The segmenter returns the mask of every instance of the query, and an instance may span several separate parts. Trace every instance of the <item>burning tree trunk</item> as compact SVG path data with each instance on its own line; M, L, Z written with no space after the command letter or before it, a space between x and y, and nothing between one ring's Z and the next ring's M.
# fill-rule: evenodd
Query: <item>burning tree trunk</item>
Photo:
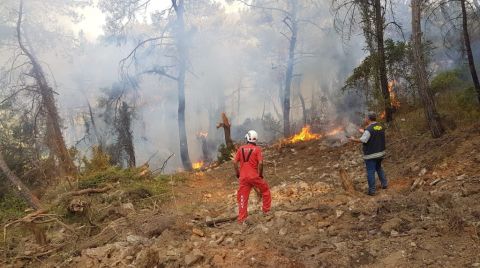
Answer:
M218 123L217 128L217 129L221 127L224 129L224 133L226 146L228 150L232 150L234 149L234 145L233 141L231 137L231 126L229 121L225 113L222 113L222 122Z
M3 173L13 186L13 189L26 201L28 205L35 209L39 209L41 206L41 204L37 197L33 195L29 189L23 183L10 169L6 163L4 159L2 154L0 152L0 168ZM1 147L0 150L1 152Z
M393 117L392 115L393 113L390 100L390 94L388 90L388 83L386 66L386 62L384 44L384 18L382 13L382 9L381 0L374 0L375 20L375 27L377 47L377 63L379 75L381 90L384 99L385 115L386 121L388 122L392 121Z
M298 28L298 23L296 19L297 8L297 4L296 0L291 0L290 3L291 7L290 16L284 19L284 22L292 33L289 39L289 50L285 80L285 88L283 94L283 113L284 133L284 137L289 137L291 129L290 128L290 105L291 87L292 83L294 66L295 62L295 51L297 42Z
M45 114L46 119L47 131L46 135L47 139L47 144L49 148L57 157L60 163L61 170L67 175L73 175L77 173L76 168L69 154L61 131L59 114L56 106L52 88L48 84L45 74L39 62L31 51L27 49L23 42L21 29L23 12L23 0L20 1L18 20L16 27L18 45L22 51L28 58L32 67L32 76L35 80L42 100L42 109Z
M443 134L444 130L437 112L434 99L430 91L424 56L422 41L421 16L423 5L425 4L424 0L412 0L412 40L415 78L424 108L424 112L432 135L435 138L439 137Z
M477 97L480 105L480 82L477 73L476 69L473 55L471 45L468 27L468 16L466 8L466 0L460 0L461 7L462 11L462 20L463 36L465 48L467 55L469 66L470 71L476 92L477 92Z
M185 80L187 64L187 51L185 27L184 16L184 0L172 0L172 4L176 13L177 18L176 27L177 32L176 45L178 52L178 69L179 71L177 79L178 97L178 123L179 129L180 151L181 160L185 170L191 170L192 166L189 155L187 138L185 120Z

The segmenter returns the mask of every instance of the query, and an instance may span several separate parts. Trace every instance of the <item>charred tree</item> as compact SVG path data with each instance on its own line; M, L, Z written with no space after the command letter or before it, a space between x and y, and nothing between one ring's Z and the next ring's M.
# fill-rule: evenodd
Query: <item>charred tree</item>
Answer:
M440 117L437 112L436 108L435 101L430 90L427 73L422 38L421 20L422 12L425 2L424 0L412 0L411 7L412 5L412 40L413 62L414 74L416 83L423 105L424 111L432 137L436 138L440 137L444 133L444 129L441 123Z
M375 22L375 35L377 46L377 59L378 73L380 82L381 90L384 102L385 112L385 118L386 122L392 121L393 117L393 110L391 105L390 94L388 88L388 81L387 74L385 53L384 42L384 24L383 8L381 4L381 0L374 0Z
M223 128L224 131L225 143L228 150L233 150L235 147L233 141L231 137L231 125L228 118L225 113L222 113L221 118L222 116L222 121L218 123L217 128L217 129L222 128Z
M77 171L73 161L68 152L61 129L60 122L60 117L56 106L53 89L49 85L42 67L33 53L25 45L22 38L22 34L23 4L23 0L20 1L18 20L16 26L17 40L20 48L27 58L32 67L31 71L31 75L34 79L41 97L41 107L46 119L46 127L47 131L46 135L48 147L58 159L60 168L65 175L75 175Z
M178 125L179 129L180 151L181 160L185 170L191 170L192 167L188 149L185 118L185 80L187 65L187 55L188 51L185 28L184 13L184 0L172 0L172 4L177 16L176 27L176 47L178 51L178 75L177 79L178 99Z
M4 159L2 154L0 152L0 168L13 187L12 188L25 200L28 205L37 210L41 208L41 204L38 198L34 195L32 193L24 183L17 177L15 173L12 172L6 163Z
M131 127L132 123L132 113L129 106L126 102L122 102L121 107L120 105L118 117L116 124L117 134L117 138L118 146L121 151L125 153L127 163L128 167L132 168L136 166L135 153L133 141L133 137Z
M467 54L469 68L474 85L474 87L477 93L477 97L480 105L480 84L476 69L473 55L472 51L470 38L468 26L468 16L466 6L466 0L462 0L458 1L460 2L462 13L461 18L462 16L462 22L463 36L466 54Z

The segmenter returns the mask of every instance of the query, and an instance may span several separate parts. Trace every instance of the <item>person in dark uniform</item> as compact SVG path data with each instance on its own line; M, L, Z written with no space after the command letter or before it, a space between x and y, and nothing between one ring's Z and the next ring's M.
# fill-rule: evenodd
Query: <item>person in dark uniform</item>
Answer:
M362 143L363 149L363 158L365 162L367 172L368 190L368 195L375 195L376 188L375 173L378 174L383 190L388 188L388 182L386 178L385 173L382 167L382 161L386 154L385 127L381 124L377 122L377 115L373 112L369 112L366 120L367 128L358 130L363 134L359 139L352 137L349 139L355 142Z

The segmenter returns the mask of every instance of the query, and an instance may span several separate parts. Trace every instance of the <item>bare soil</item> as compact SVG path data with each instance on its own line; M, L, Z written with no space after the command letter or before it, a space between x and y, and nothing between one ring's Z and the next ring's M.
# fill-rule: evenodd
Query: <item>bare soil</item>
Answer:
M427 134L411 137L402 137L390 131L388 139L388 155L383 164L390 183L389 190L379 190L376 196L367 196L364 166L358 145L331 139L318 140L279 147L275 145L264 148L266 164L266 178L271 186L273 201L271 214L265 215L259 212L260 201L252 190L249 209L250 213L247 226L232 221L208 228L204 222L216 218L227 218L236 214L236 189L238 185L230 163L188 175L186 182L171 182L172 199L153 210L130 210L114 217L108 223L109 228L91 238L91 244L75 252L60 251L43 256L10 260L5 265L12 267L198 267L458 267L480 267L480 124L449 133L440 139L433 140ZM25 256L33 256L31 251Z

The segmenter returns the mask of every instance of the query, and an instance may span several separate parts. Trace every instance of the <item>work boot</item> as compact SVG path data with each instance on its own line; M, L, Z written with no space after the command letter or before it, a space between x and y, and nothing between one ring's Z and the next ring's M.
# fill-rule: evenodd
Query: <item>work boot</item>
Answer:
M377 194L374 192L368 192L367 195L371 196L375 196Z
M388 189L388 186L382 186L382 189Z

